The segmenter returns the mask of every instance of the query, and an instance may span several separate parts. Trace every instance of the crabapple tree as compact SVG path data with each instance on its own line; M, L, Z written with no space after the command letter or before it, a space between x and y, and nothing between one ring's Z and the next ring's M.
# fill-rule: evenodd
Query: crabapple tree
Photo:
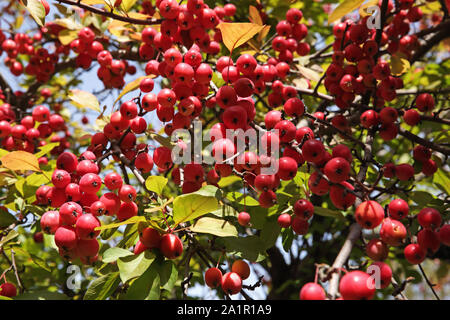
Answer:
M4 0L0 4L0 297L6 299L182 299L186 298L340 300L369 299L448 298L450 243L449 103L450 95L450 0L376 0L363 4L365 0L227 0Z

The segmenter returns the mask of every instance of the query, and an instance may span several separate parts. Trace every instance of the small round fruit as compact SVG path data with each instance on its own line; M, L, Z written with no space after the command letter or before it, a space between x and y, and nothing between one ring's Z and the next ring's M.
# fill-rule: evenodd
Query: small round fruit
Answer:
M241 260L236 260L232 265L232 272L234 272L238 274L241 278L243 280L247 279L249 277L250 273L250 268L248 264L245 261Z
M182 255L183 249L183 245L179 237L173 234L166 234L162 236L160 243L160 249L164 256L169 259L174 259Z
M346 274L341 278L339 286L339 291L344 300L368 300L372 299L375 293L375 286L371 283L370 276L366 272L358 271L351 271Z
M242 288L242 280L240 276L235 272L229 272L222 276L221 285L224 292L230 295L237 294Z
M312 282L308 283L306 283L301 289L299 295L300 300L324 300L326 299L326 295L324 290L323 287L316 283Z
M209 268L205 273L205 284L211 288L215 288L220 287L223 274L222 273L219 268L211 267L213 268Z

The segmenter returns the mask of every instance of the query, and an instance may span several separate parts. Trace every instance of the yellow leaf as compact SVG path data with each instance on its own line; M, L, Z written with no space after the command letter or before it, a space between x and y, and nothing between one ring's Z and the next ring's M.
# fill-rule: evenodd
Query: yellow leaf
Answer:
M221 32L223 41L225 45L229 50L231 52L236 48L247 42L249 40L255 35L263 30L265 26L260 25L252 23L220 23L217 27Z
M367 11L365 9L369 8L369 7L378 5L378 0L369 0L369 1L363 4L359 9L359 13L361 17L365 17L371 15L370 13L366 12Z
M309 87L309 83L306 79L302 78L297 78L293 80L293 84L294 83L296 87L303 89L308 89Z
M121 6L124 11L127 12L131 9L136 2L138 0L122 0Z
M337 6L329 16L328 19L328 23L330 24L338 20L347 14L358 8L365 0L345 0Z
M113 106L126 94L137 89L139 86L141 81L146 78L154 78L154 75L149 75L151 76L142 76L127 84L125 86L122 91L119 95L117 99L115 101Z
M35 171L40 171L38 159L34 154L28 152L22 151L14 151L7 154L0 158L3 167L7 168L13 171L24 171L28 170Z
M298 65L297 66L298 70L304 77L308 79L316 82L320 80L320 74L317 72L311 69Z
M17 19L16 20L14 25L15 29L19 29L21 27L24 20L23 13L21 14L23 15L18 15Z
M45 9L42 3L38 0L21 0L22 5L24 5L29 12L32 17L39 26L43 27L45 22Z
M82 109L83 108L87 108L91 109L95 111L101 112L97 98L92 94L91 93L76 89L72 89L69 95L69 99L71 99L73 104L77 107Z
M118 227L122 225L133 224L141 222L146 222L146 218L143 216L134 216L124 221L101 226L95 228L95 231L104 230Z
M261 44L262 42L262 40L265 39L269 32L271 27L272 26L268 25L266 26L265 26L263 30L259 33L258 38L258 40Z
M392 55L390 62L390 66L392 75L395 76L399 76L408 71L410 67L410 64L408 60L404 57L397 55Z
M57 19L53 21L53 23L61 26L68 29L73 30L80 30L82 27L83 26L73 20L68 18L63 18L65 19Z
M76 30L62 29L58 34L58 38L63 45L67 45L71 43L74 40L78 38L78 31Z
M262 19L259 13L258 8L257 10L254 6L250 5L249 8L249 19L252 23L260 25L263 25Z

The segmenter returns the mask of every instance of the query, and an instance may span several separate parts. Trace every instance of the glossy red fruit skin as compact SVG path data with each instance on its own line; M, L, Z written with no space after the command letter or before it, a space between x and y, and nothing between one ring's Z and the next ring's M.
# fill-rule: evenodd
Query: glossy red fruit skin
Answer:
M160 243L160 249L164 256L169 259L175 259L181 255L183 251L183 245L181 241L176 235L172 234L166 234L162 236Z
M339 285L339 291L341 295L344 300L368 300L372 299L375 293L375 288L371 280L369 279L370 277L366 272L358 271L351 271L344 275L341 279ZM372 284L372 288L370 287Z
M59 212L57 211L46 211L42 216L40 222L41 228L45 233L50 234L54 234L56 231L61 225L60 221Z
M442 221L441 215L439 211L433 208L424 208L418 213L417 217L419 224L424 228L433 230L437 228L441 225Z
M82 208L78 203L74 202L66 202L60 207L59 214L61 223L65 225L74 225L79 217L81 216L83 212Z
M76 232L79 239L86 240L94 239L95 238L100 234L100 230L95 230L96 227L100 227L101 225L100 221L93 215L91 214L83 214L77 219L75 229L76 227Z
M300 291L299 296L300 300L324 300L326 299L326 295L324 290L323 287L316 283L312 282L305 284Z
M74 227L68 226L61 226L56 230L55 235L55 242L58 247L66 251L68 251L75 248L77 244L77 237L76 232Z
M0 285L0 294L1 296L10 297L10 298L16 296L17 294L17 290L15 285L7 282Z
M152 248L158 248L160 245L161 240L161 236L159 232L157 230L150 227L146 227L148 228L143 229L140 235L140 240L144 246L151 249Z
M384 209L380 204L373 200L369 200L362 203L357 207L355 211L355 215L356 221L360 224L362 228L369 229L373 229L380 225L384 217Z
M401 199L395 199L390 202L388 206L389 214L393 219L399 220L403 219L407 217L409 213L409 208L408 204L405 200Z
M232 272L236 272L241 278L243 280L247 279L250 275L250 268L248 264L248 263L243 260L237 260L233 262L231 270Z
M237 294L242 288L242 280L240 276L235 272L228 272L222 276L221 284L222 288L226 293L230 295Z
M389 286L391 282L392 276L392 270L389 265L383 262L379 261L372 263L368 268L367 273L373 277L374 277L375 274L375 278L376 280L376 275L379 275L380 287L379 289L383 289Z
M369 241L366 246L366 254L373 260L377 261L381 261L385 260L388 256L389 252L389 247L380 239L376 238Z
M294 204L293 209L296 216L302 219L307 220L308 220L313 216L314 212L314 205L309 201L305 199L298 199Z
M206 271L204 276L206 285L211 288L216 288L220 286L221 284L223 274L222 273L218 268L213 267L211 268L210 268Z
M322 196L328 193L330 189L330 186L327 180L326 180L322 177L320 177L319 173L316 171L309 177L308 182L308 186L311 192L314 194Z
M349 178L350 169L350 165L348 161L345 159L340 157L336 157L334 158L333 158L327 162L324 168L324 172L331 182L335 183L339 183L343 182Z
M428 229L421 229L417 234L417 242L422 249L431 255L432 255L438 251L441 243L438 233L432 230Z
M148 248L144 246L140 240L138 240L134 248L133 253L136 255L138 255L143 252L147 250L148 250Z
M131 202L127 203L128 202L122 202L119 210L117 213L117 217L119 220L120 221L124 221L132 217L137 215L138 211L138 207L135 202Z
M238 216L238 223L242 226L248 226L248 225L250 221L251 217L249 213L242 211L244 212L240 212Z
M421 248L419 244L410 244L404 248L404 254L407 261L412 264L419 264L425 260L426 256L426 251Z
M323 145L319 140L310 139L305 142L304 143L302 147L302 154L305 160L309 162L316 163L316 164L322 160L324 156L325 150L324 146Z
M385 218L382 223L380 231L380 237L383 242L391 246L400 246L403 242L407 235L407 231L404 225L400 221L388 218Z
M277 221L280 227L285 228L286 228L290 227L291 223L291 216L287 213L283 213L285 214L281 214L277 219Z
M329 194L331 201L335 207L342 210L346 210L355 203L356 196L347 190L354 190L354 187L348 182L344 181L338 185L333 185L330 187Z

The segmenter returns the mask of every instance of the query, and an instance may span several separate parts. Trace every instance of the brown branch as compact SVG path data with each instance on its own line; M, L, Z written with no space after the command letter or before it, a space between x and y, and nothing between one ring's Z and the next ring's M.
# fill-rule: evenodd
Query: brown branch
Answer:
M437 300L441 300L440 298L435 291L434 288L435 285L430 282L426 274L421 265L422 264L418 264L418 266L427 284L430 288L433 294L436 298Z
M400 129L399 134L411 141L424 146L441 153L445 155L445 156L449 156L450 154L450 148L445 147L440 145L438 145L428 140L426 140L418 136L413 134L409 131Z
M415 52L410 61L411 64L419 60L430 50L436 45L440 43L443 40L449 37L450 37L450 27L448 27L441 30L434 35L429 39L428 39L424 45L423 45Z
M65 0L58 0L58 2L76 6L91 12L97 14L117 20L130 23L130 24L143 25L156 25L161 23L163 19L152 20L148 19L144 20L145 19L139 19L118 15L112 12L107 11L97 8L93 6L84 4L79 1Z

